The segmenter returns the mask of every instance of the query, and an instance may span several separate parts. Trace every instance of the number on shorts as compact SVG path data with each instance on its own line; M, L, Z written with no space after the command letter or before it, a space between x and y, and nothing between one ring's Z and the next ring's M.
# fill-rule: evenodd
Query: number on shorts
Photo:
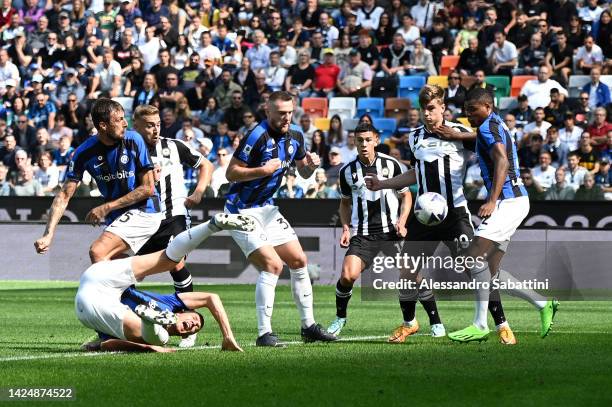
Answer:
M120 222L125 223L129 221L131 217L131 213L129 212L127 212L123 214L119 219Z
M284 230L289 229L289 225L285 218L281 217L279 218L277 218L276 221L281 225L282 225Z

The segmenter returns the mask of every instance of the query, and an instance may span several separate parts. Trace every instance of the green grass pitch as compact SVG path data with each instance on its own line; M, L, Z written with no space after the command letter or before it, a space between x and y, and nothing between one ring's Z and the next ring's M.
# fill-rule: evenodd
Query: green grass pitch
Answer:
M76 401L63 401L65 405L102 406L325 406L363 405L394 406L434 405L471 406L480 405L509 406L612 405L610 389L612 358L612 315L609 302L562 302L553 331L544 341L538 337L539 315L528 303L506 299L506 313L519 341L518 346L502 346L493 333L487 343L455 344L445 338L434 339L426 335L429 331L426 315L419 306L417 315L423 335L411 337L404 345L385 344L385 338L402 319L396 302L361 302L357 289L349 307L349 323L342 334L346 341L330 344L299 344L298 316L288 286L278 287L272 325L282 338L293 343L286 349L260 349L253 346L256 334L253 286L201 286L196 288L219 293L224 302L237 337L246 350L244 354L220 352L216 347L220 342L219 330L211 316L205 314L206 325L198 340L198 348L169 354L87 354L79 352L78 346L92 334L75 319L73 307L75 285L64 283L0 283L0 387L72 387L76 389ZM438 306L447 330L463 328L472 318L472 304L468 302L443 302ZM335 307L333 287L315 287L315 316L325 327L333 318ZM171 286L154 286L153 290L168 291ZM22 403L14 405L42 405L46 402Z

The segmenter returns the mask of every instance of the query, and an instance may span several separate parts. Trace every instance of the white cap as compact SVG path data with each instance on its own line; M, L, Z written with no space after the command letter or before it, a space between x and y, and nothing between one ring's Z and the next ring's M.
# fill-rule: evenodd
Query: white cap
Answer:
M210 152L212 150L213 146L213 142L210 138L204 137L200 137L202 138L197 138L197 140L202 146L207 148Z

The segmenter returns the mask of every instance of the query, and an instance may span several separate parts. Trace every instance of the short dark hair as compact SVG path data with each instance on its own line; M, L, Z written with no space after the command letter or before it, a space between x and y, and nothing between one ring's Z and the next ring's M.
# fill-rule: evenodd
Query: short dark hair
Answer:
M273 103L279 100L285 102L289 101L293 101L293 97L289 92L283 91L276 91L271 93L269 99L269 103Z
M482 88L475 88L469 92L468 97L468 104L473 102L482 104L486 103L492 106L494 105L493 97L490 91Z
M98 128L99 124L103 122L106 123L110 123L111 117L112 112L119 111L123 112L124 110L121 104L117 102L107 98L99 98L94 104L91 111L91 115L94 126Z
M578 152L577 151L573 151L568 154L568 158L573 156L577 158L579 160L580 160L580 156Z
M354 130L355 136L356 136L361 133L364 133L371 132L378 136L378 132L376 128L371 124L367 122L363 122L358 124Z

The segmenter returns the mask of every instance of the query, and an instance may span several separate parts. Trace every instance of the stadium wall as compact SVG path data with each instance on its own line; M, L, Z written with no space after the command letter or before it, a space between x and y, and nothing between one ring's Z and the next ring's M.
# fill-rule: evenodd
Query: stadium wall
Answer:
M523 223L522 228L546 228L553 227L576 228L612 229L612 205L609 201L597 202L563 201L532 201L530 213ZM339 201L330 199L319 200L315 199L280 199L276 201L281 211L293 226L308 226L312 227L333 226L340 226L338 213ZM0 197L0 222L40 221L45 219L53 198L11 197ZM63 220L65 222L82 222L90 209L102 203L101 199L87 198L73 198L70 202ZM224 199L206 199L199 205L191 211L193 220L197 222L207 219L212 215L223 210ZM469 207L472 214L476 214L482 202L476 201L470 201ZM480 220L473 215L474 224L479 224Z
M517 231L501 267L511 271L519 279L550 279L555 289L612 289L612 276L609 272L610 258L612 251L612 230L529 229ZM90 264L88 253L89 244L100 234L101 229L84 224L59 224L50 253L43 255L36 255L33 244L45 228L41 224L15 223L0 224L0 234L4 241L0 250L2 261L0 268L0 280L48 280L77 281L80 275ZM257 271L246 260L227 232L222 232L210 238L188 257L187 266L198 283L252 283L256 281ZM334 285L340 273L345 250L339 247L338 242L342 228L330 227L297 227L296 231L308 256L310 267L318 277L317 284ZM149 282L172 282L168 275L163 274L146 279ZM280 282L289 283L289 273L285 269ZM437 254L445 256L447 250L442 244Z

